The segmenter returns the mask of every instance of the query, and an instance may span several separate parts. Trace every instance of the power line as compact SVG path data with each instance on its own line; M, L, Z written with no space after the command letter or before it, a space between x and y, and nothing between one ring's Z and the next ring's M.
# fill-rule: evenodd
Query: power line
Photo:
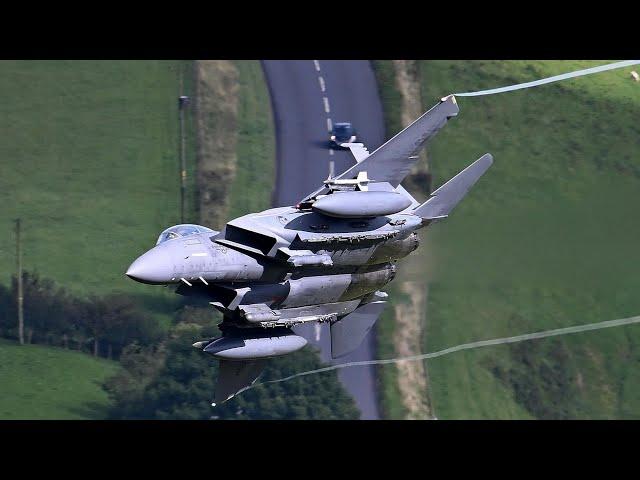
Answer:
M480 96L488 95L529 88L541 85L555 82L602 72L630 66L640 64L640 60L627 60L590 68L567 73L545 78L539 80L502 87L491 89L472 92L457 93L453 96L463 97Z
M185 207L186 185L186 146L184 120L184 110L189 103L189 96L184 95L183 66L181 63L179 69L179 96L178 100L179 112L180 147L179 145L180 155L180 193L181 197L180 204L180 222L185 224Z
M23 289L22 266L21 230L21 219L18 217L15 221L16 243L17 291L18 329L19 342L22 346L24 343L24 323L23 300Z

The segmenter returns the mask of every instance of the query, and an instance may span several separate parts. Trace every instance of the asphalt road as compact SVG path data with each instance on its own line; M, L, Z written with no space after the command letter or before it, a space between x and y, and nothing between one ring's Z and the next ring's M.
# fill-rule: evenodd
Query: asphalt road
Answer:
M277 160L277 178L273 201L274 206L294 205L306 195L317 189L328 176L332 163L336 175L350 167L355 162L349 151L329 149L329 131L333 123L348 121L352 123L358 134L358 141L364 143L371 152L383 143L385 139L382 107L374 74L369 61L294 60L269 60L262 63L270 93L276 128ZM361 412L361 419L380 419L374 366L359 366L339 370L339 378L353 397ZM337 363L374 359L376 355L375 344L375 330L370 333L358 350L333 362L330 355L330 337L328 324L300 325L296 330L314 345L320 346L322 361Z

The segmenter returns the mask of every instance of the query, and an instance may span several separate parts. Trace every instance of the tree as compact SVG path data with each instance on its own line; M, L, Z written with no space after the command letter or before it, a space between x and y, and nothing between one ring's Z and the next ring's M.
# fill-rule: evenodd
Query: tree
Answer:
M15 304L13 300L12 292L4 285L0 284L0 335L8 337L14 337L13 333L16 329L15 318L16 317Z
M103 338L111 355L108 357L119 356L123 348L134 341L142 345L149 345L162 339L163 334L155 321L145 312L139 309L136 303L127 295L119 294L112 294L100 299L102 303L106 304L105 315L103 319L104 327Z
M105 356L118 356L125 346L135 341L143 345L147 345L162 338L162 333L160 329L150 316L140 310L132 299L123 294L112 294L105 296L91 296L84 304L80 327L93 339L93 356L98 356L100 352L99 346L102 341L106 346Z
M76 297L50 279L40 277L37 273L23 272L25 327L28 343L45 343L68 346L69 340L74 340L81 350L88 337L93 339L93 352L96 356L100 353L110 357L118 357L125 346L135 342L145 345L160 341L164 335L163 330L146 311L128 295L116 293L105 296L92 295L88 298ZM15 324L17 280L14 276L10 290L0 284L0 335L11 338L17 338L17 329ZM107 346L102 353L99 349L101 342Z
M27 343L33 343L49 343L56 338L69 333L73 326L68 313L69 304L74 302L65 289L57 286L52 280L40 277L36 272L29 272L23 271L23 277L25 329L27 333ZM12 280L12 297L15 298L17 294L17 280L14 276Z
M123 368L119 372L105 382L105 388L116 402L110 415L116 418L127 418L133 415L130 409L136 406L146 387L157 375L164 364L165 357L164 344L145 346L134 343L125 347L120 357L120 362Z
M114 418L163 419L358 419L358 411L354 403L339 382L335 371L305 377L281 383L255 387L215 408L211 407L218 367L216 360L191 346L195 339L211 336L215 333L209 328L194 324L179 324L173 331L170 339L166 343L166 357L156 376L134 396L131 388L125 386L125 375L134 375L138 362L134 361L120 376L120 380L111 380L106 387L114 403L110 416ZM301 371L314 369L322 366L316 353L309 349L304 349L291 355L270 360L262 376L258 381L281 378ZM142 358L138 361L149 362Z

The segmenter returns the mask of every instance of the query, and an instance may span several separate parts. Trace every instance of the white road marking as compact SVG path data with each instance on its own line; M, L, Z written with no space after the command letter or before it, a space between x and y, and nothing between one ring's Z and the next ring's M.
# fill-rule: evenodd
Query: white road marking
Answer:
M208 256L209 255L205 252L198 252L200 253L195 253L191 254L191 256L196 257L204 256Z
M315 323L314 328L315 326L315 341L318 342L320 341L321 331L321 326L319 323Z
M324 79L322 75L318 75L318 80L322 93L325 93L326 89L326 84ZM327 96L323 96L323 101L325 113L330 114L330 107L329 100ZM331 160L329 166L329 175L332 179L335 166L335 164L333 160ZM333 126L332 119L329 117L327 117L327 128L328 132L332 132ZM316 324L316 341L319 341L320 329L319 324ZM314 63L316 71L320 72L320 65L318 60L314 60ZM329 151L331 157L334 155L334 151L331 147Z

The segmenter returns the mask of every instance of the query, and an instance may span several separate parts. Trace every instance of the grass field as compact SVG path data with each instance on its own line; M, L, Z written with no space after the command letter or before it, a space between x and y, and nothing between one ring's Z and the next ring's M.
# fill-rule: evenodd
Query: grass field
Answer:
M0 225L0 282L8 284L15 269L13 218L22 217L24 269L35 271L80 295L121 291L135 295L161 324L169 325L177 297L165 289L138 284L123 276L127 266L139 255L154 245L160 230L179 222L178 112L179 70L184 71L184 92L191 95L190 62L166 61L0 61L0 83L4 96L0 111L0 170ZM0 363L2 391L1 416L15 418L84 418L98 415L107 400L99 383L116 369L115 364L62 350L33 346L20 349L3 344ZM193 175L194 171L193 124L187 111L187 126L189 186L187 205L188 221L194 220ZM36 382L27 381L33 375Z
M640 85L630 78L629 68L526 90L488 97L458 98L461 112L435 139L429 149L436 187L487 151L493 153L496 163L449 219L423 233L424 263L420 274L428 280L429 290L424 351L433 351L466 342L636 315L640 312L640 281L635 268L640 260L640 224L635 213L640 202L640 126L637 115L640 104ZM461 353L429 361L431 397L437 418L640 418L639 329L630 327ZM482 89L518 83L605 63L588 61L422 61L420 66L425 110L447 93ZM385 386L387 405L397 405L394 387ZM385 383L393 376L386 372Z
M108 402L108 396L100 385L106 378L116 373L119 364L103 359L96 359L85 354L57 348L33 345L23 346L4 340L0 340L0 419L86 419L103 418Z
M169 61L1 61L0 66L0 84L4 97L0 110L0 169L0 201L4 207L0 211L0 261L1 281L7 283L14 268L14 239L11 221L18 216L23 219L24 265L26 269L35 269L80 293L118 290L148 293L150 288L137 285L122 275L130 261L154 244L162 228L179 222L179 192L177 155L178 137L177 99L179 62Z
M140 285L126 278L123 273L135 257L154 245L160 230L179 222L178 99L181 71L185 94L193 96L192 62L164 61L1 61L0 84L6 96L1 108L0 131L4 133L0 149L0 199L6 207L0 210L0 220L5 226L0 237L0 282L9 283L15 264L12 219L23 218L24 268L54 279L78 295L124 291L135 295L161 323L168 325L179 298L165 288ZM114 371L115 364L68 351L35 346L19 349L5 341L0 348L2 396L0 411L1 418L76 418L99 417L107 400L99 384ZM259 62L239 61L240 95L237 175L232 186L233 216L269 207L274 173L274 139L269 99ZM187 107L185 116L187 139L187 185L186 222L198 222L197 199L195 195L195 127L192 107ZM35 383L22 381L35 370L43 373ZM80 381L74 391L71 380L75 375ZM53 395L44 382L55 383Z
M238 70L240 86L239 95L237 161L235 177L230 192L228 220L245 214L270 208L272 191L275 183L275 135L269 95L260 61L239 60L234 62Z

